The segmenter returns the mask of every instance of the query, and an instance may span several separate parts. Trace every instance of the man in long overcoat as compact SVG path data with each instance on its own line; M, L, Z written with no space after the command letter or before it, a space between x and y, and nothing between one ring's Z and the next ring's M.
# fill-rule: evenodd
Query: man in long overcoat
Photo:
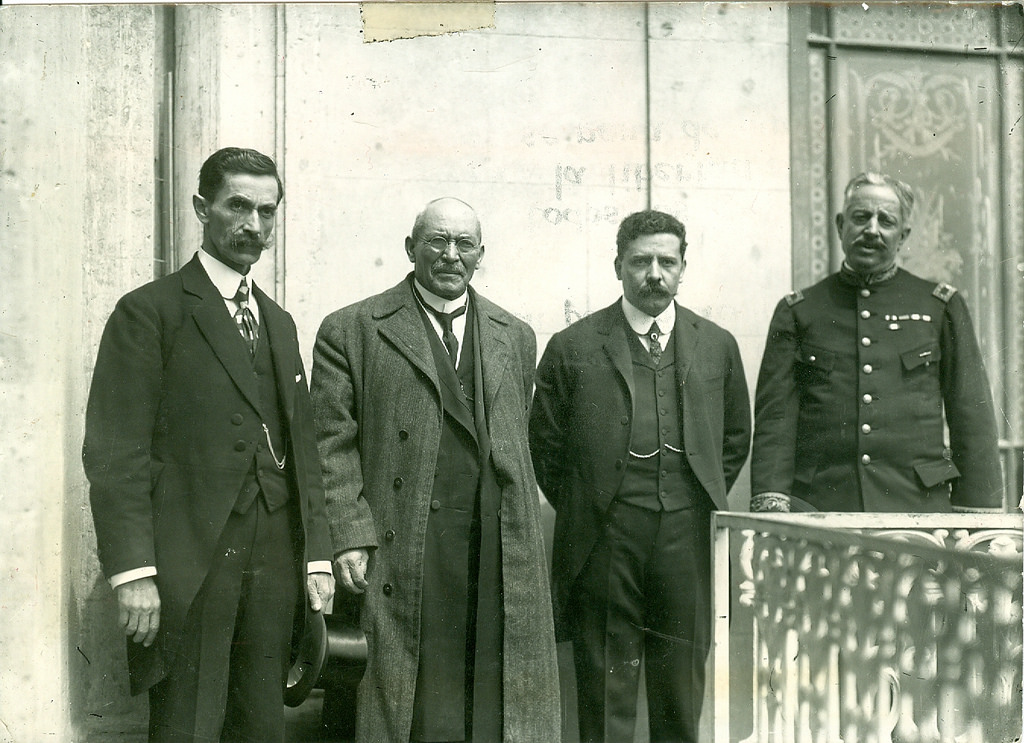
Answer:
M623 298L553 335L541 360L530 423L530 447L540 485L556 512L553 564L554 603L559 637L573 640L579 707L580 739L585 742L632 743L634 735L641 658L645 661L650 738L653 743L696 743L710 625L710 513L728 507L727 496L748 454L750 430L749 399L737 343L729 332L673 301L685 268L685 227L668 213L647 211L629 215L619 227L614 267L623 289Z
M119 301L103 332L89 396L83 452L101 564L117 595L121 624L127 636L132 693L150 692L150 741L283 741L283 696L296 604L305 584L311 610L317 610L334 595L330 545L310 403L293 319L247 278L250 269L269 244L283 190L274 161L257 151L225 147L203 163L193 208L204 227L201 251L179 271L130 292Z
M478 218L468 204L446 197L431 202L417 217L404 249L415 270L393 288L327 316L316 338L311 386L339 579L349 592L362 595L361 625L368 640L368 664L358 692L357 741L452 741L550 743L560 736L557 666L536 486L527 444L527 418L535 367L535 335L527 325L481 296L468 285L484 253Z

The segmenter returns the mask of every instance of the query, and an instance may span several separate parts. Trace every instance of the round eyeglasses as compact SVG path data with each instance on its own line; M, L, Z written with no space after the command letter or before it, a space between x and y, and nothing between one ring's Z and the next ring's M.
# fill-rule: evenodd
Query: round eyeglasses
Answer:
M451 239L441 236L436 236L428 240L421 240L422 243L426 245L433 251L439 254L444 253L450 245L454 245L457 251L461 254L468 254L479 250L479 246L474 242L467 238Z

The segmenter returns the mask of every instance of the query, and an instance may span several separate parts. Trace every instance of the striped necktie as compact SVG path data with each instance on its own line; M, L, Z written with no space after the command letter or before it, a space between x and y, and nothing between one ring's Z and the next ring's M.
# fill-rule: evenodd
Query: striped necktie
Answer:
M241 335L248 345L251 356L255 355L258 336L258 325L254 315L249 306L250 296L248 281L243 277L233 298L238 307L234 315L234 319Z

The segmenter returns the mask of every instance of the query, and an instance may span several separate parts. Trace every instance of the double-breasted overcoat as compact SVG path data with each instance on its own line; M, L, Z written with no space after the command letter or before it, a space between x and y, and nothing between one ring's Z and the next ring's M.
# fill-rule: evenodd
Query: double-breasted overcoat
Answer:
M358 692L357 739L361 741L409 741L418 664L425 539L440 440L443 413L438 375L409 277L391 289L333 313L323 320L315 345L311 389L326 486L329 522L336 551L368 547L372 552L360 622L368 643L368 664ZM536 340L530 327L470 289L478 320L478 342L481 356L484 403L493 464L501 494L500 521L504 623L503 632L503 737L505 741L547 743L559 737L560 709L554 637L539 510L539 497L527 444L527 420L535 369Z

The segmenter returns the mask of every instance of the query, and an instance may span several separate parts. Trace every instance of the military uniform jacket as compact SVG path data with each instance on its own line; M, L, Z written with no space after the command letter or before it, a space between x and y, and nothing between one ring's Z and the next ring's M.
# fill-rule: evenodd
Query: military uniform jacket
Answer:
M443 408L439 376L409 276L389 290L333 313L323 320L314 349L311 389L324 474L331 533L337 552L364 547L373 548L360 620L368 642L369 659L358 696L357 741L409 741L419 656L425 544L441 435ZM484 409L494 471L501 492L499 518L504 620L502 685L504 709L503 737L506 743L548 743L559 738L560 718L557 660L540 517L540 502L527 442L527 418L535 368L535 335L527 325L471 290L482 373Z
M1002 486L992 397L965 301L951 286L929 282L900 269L892 278L865 286L843 272L835 274L802 292L795 292L779 302L771 322L755 395L755 429L752 460L752 493L779 492L802 498L821 511L933 512L1001 506ZM949 431L948 447L944 435L944 419Z

